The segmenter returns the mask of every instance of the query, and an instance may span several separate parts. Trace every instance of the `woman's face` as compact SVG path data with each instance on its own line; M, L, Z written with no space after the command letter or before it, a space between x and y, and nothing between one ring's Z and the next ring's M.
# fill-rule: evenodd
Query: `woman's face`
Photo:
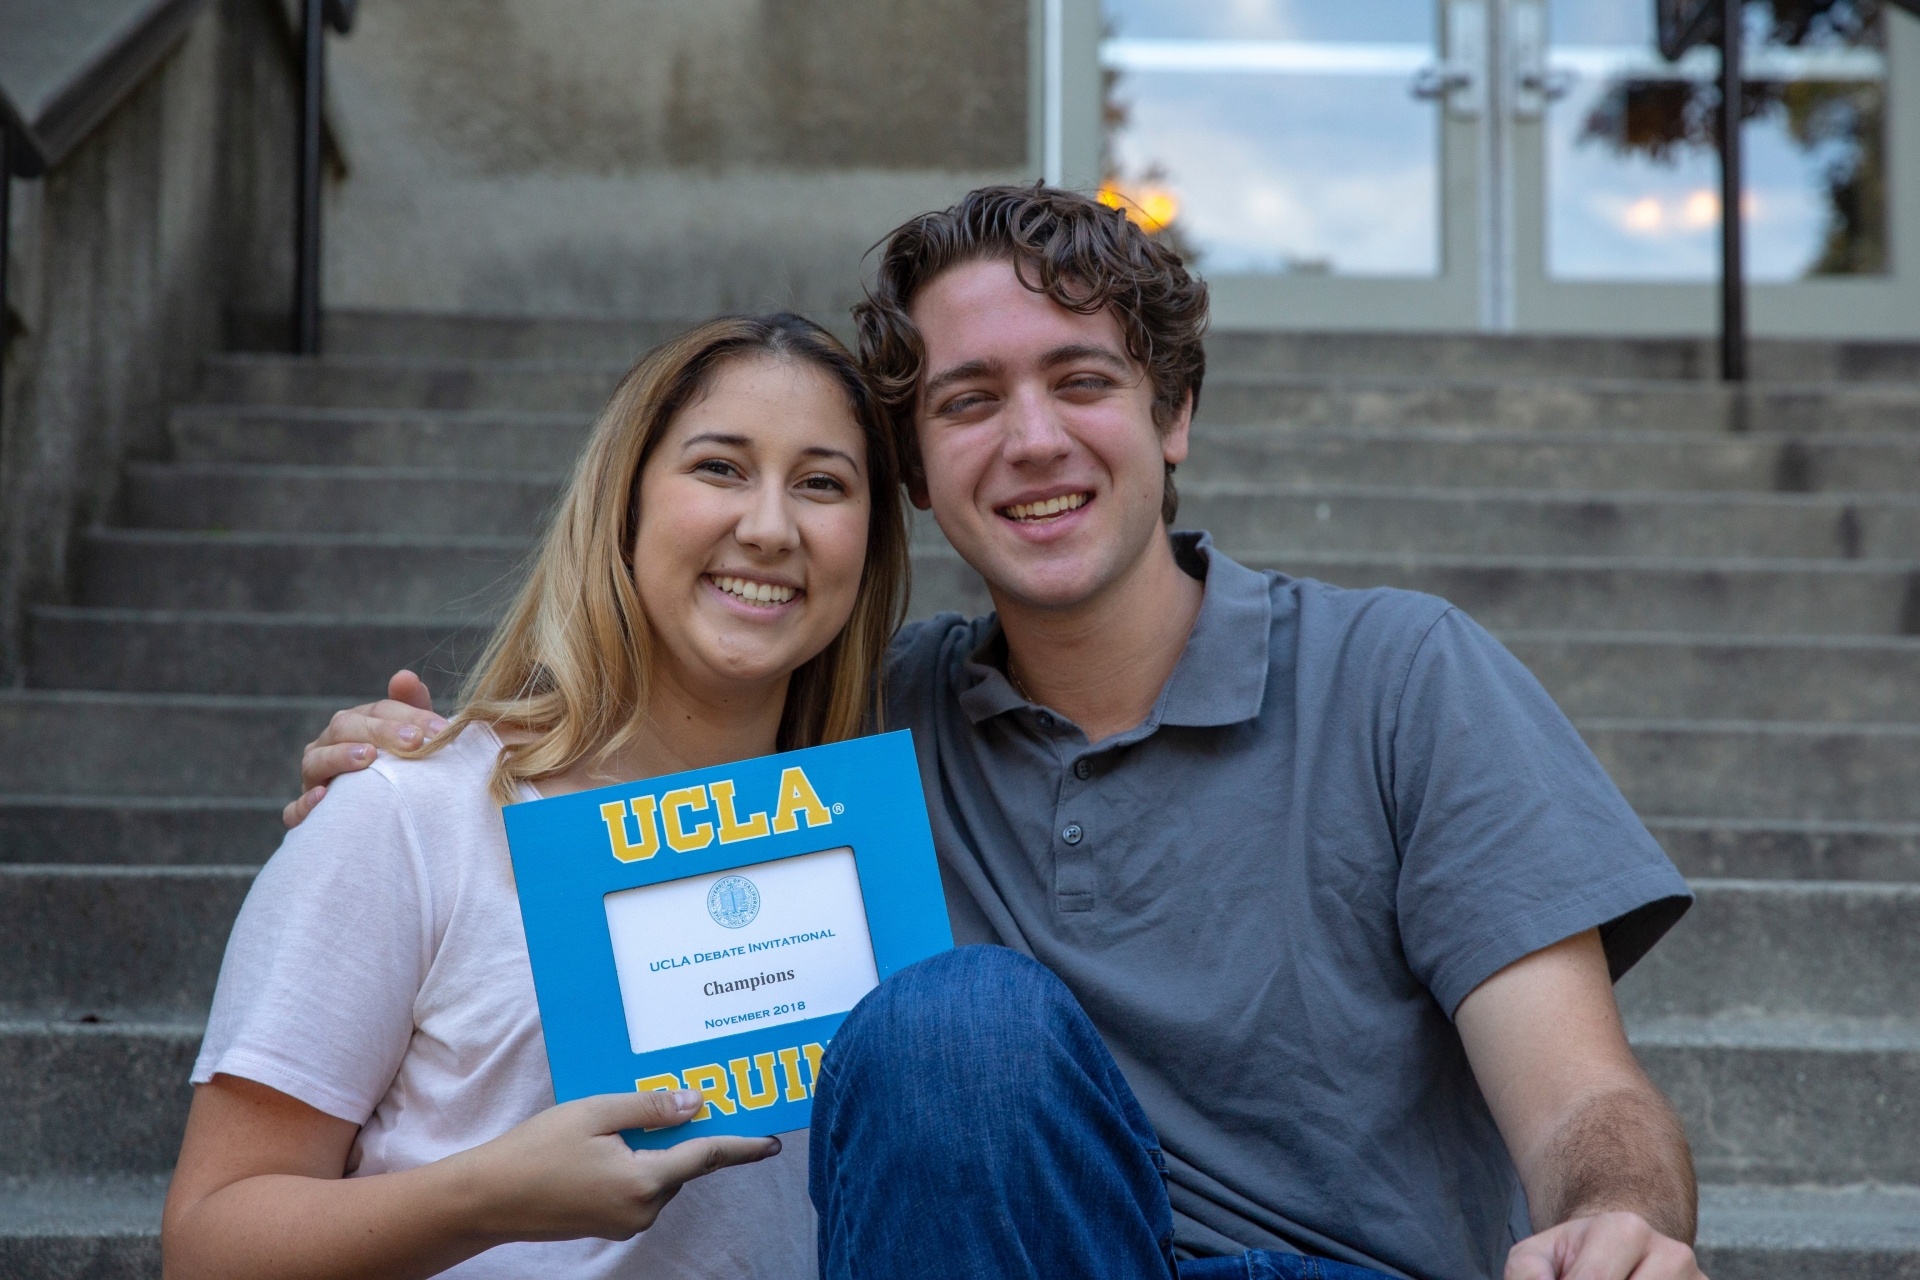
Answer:
M783 678L827 647L851 617L862 574L871 506L865 442L841 386L809 363L758 356L728 363L714 373L707 393L679 413L642 470L634 559L636 586L664 662L689 692L718 697L751 693Z

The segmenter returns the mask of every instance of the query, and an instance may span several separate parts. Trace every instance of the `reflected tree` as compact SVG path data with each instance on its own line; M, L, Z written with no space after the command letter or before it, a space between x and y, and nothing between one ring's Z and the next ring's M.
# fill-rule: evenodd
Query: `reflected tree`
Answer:
M1878 274L1887 270L1887 196L1885 176L1885 88L1880 82L1755 80L1745 83L1743 120L1779 116L1789 137L1809 154L1820 157L1827 204L1827 224L1821 248L1807 267L1808 275ZM1622 155L1639 155L1658 163L1673 163L1684 148L1717 149L1719 124L1717 85L1680 76L1624 76L1609 86L1583 124L1579 141L1609 146ZM1793 48L1882 48L1884 39L1882 0L1746 0L1748 34L1763 35L1769 45Z

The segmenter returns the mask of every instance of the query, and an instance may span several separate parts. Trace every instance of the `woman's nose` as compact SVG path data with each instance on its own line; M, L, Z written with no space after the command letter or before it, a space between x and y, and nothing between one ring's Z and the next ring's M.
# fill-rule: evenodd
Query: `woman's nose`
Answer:
M762 484L754 487L747 495L747 505L736 525L736 538L743 544L769 555L792 551L800 542L798 525L794 518L790 501L783 487L773 484Z

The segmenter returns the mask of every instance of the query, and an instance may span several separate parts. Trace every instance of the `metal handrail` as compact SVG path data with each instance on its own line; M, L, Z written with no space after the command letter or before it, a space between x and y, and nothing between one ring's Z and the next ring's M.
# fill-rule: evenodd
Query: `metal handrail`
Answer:
M321 221L325 61L325 33L328 28L345 35L352 28L358 0L301 0L302 109L299 125L296 206L296 263L292 329L295 354L318 355L321 337Z

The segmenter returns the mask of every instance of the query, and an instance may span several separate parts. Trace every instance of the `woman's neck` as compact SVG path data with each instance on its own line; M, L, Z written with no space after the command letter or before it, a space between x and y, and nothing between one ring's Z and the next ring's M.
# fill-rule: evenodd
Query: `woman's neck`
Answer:
M788 680L782 679L766 689L701 696L666 672L656 672L646 709L630 737L615 754L596 761L592 754L561 775L543 780L537 786L542 795L552 796L771 754L777 749L778 733L785 704Z

